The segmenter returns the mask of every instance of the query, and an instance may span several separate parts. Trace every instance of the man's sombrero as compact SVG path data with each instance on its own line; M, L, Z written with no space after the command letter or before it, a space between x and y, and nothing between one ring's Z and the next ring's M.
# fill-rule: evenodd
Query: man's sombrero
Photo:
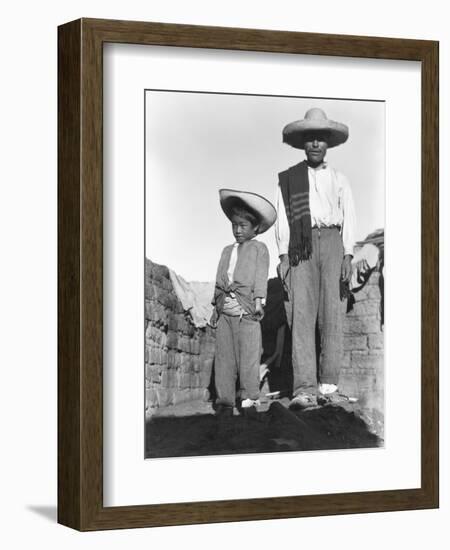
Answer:
M329 148L337 146L343 143L348 139L349 131L348 127L344 124L328 119L324 111L319 108L312 108L307 111L303 120L295 121L285 126L283 130L283 141L295 148L304 149L304 138L305 134L317 131L326 134L326 140Z
M231 219L233 208L237 206L244 206L254 213L259 220L259 234L263 233L269 229L275 222L277 216L275 208L269 201L260 195L250 192L227 189L220 189L219 192L221 206L226 216Z

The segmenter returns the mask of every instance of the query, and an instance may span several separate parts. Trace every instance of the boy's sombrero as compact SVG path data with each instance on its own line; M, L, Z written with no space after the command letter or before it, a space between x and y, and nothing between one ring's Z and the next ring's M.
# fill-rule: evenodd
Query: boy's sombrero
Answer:
M220 189L219 192L221 206L226 216L231 220L232 211L235 206L242 205L248 208L251 212L255 213L259 220L259 234L263 233L269 229L275 222L277 216L275 208L269 201L260 195L250 192L227 189Z
M283 142L287 143L295 148L304 149L304 134L316 131L327 133L327 144L329 149L343 143L348 139L349 131L348 127L344 124L328 119L324 111L319 108L312 108L307 111L303 120L295 121L285 126L283 130Z

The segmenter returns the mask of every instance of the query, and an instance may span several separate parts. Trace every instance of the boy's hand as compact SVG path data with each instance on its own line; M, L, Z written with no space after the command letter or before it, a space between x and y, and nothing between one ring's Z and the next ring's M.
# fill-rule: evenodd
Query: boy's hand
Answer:
M256 298L255 301L255 315L260 322L264 316L264 310L260 298Z
M209 324L212 328L217 328L218 316L219 318L218 313L216 308L214 308L210 319Z

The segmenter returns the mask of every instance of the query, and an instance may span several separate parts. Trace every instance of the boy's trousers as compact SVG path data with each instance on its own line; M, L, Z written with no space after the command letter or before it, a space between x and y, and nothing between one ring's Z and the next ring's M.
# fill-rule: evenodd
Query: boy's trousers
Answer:
M341 235L337 227L312 228L312 242L313 248L312 257L308 260L301 262L296 266L291 266L285 280L288 300L285 304L288 321L292 334L293 392L294 396L303 390L316 391L317 383L337 384L343 355L343 307L340 297L340 282L343 257L343 247ZM318 343L316 339L316 323L318 330ZM320 355L317 362L317 350L320 350Z
M255 400L259 398L259 370L262 347L260 322L244 316L230 316L221 314L219 318L216 333L215 374L216 389L218 398L216 404L234 406L236 397L236 382L239 375L240 387L240 396L242 400L247 398Z

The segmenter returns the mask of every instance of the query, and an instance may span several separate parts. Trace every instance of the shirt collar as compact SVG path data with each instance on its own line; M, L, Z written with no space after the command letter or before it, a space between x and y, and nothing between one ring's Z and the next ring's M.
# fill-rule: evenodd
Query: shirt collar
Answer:
M317 168L310 167L308 164L308 170L317 171L323 170L328 168L328 163L325 161Z
M250 239L246 241L244 241L244 243L239 243L235 241L235 243L233 243L234 248L235 247L240 245L241 244L245 244L247 242L253 241L256 237L256 234L255 237L253 237Z

